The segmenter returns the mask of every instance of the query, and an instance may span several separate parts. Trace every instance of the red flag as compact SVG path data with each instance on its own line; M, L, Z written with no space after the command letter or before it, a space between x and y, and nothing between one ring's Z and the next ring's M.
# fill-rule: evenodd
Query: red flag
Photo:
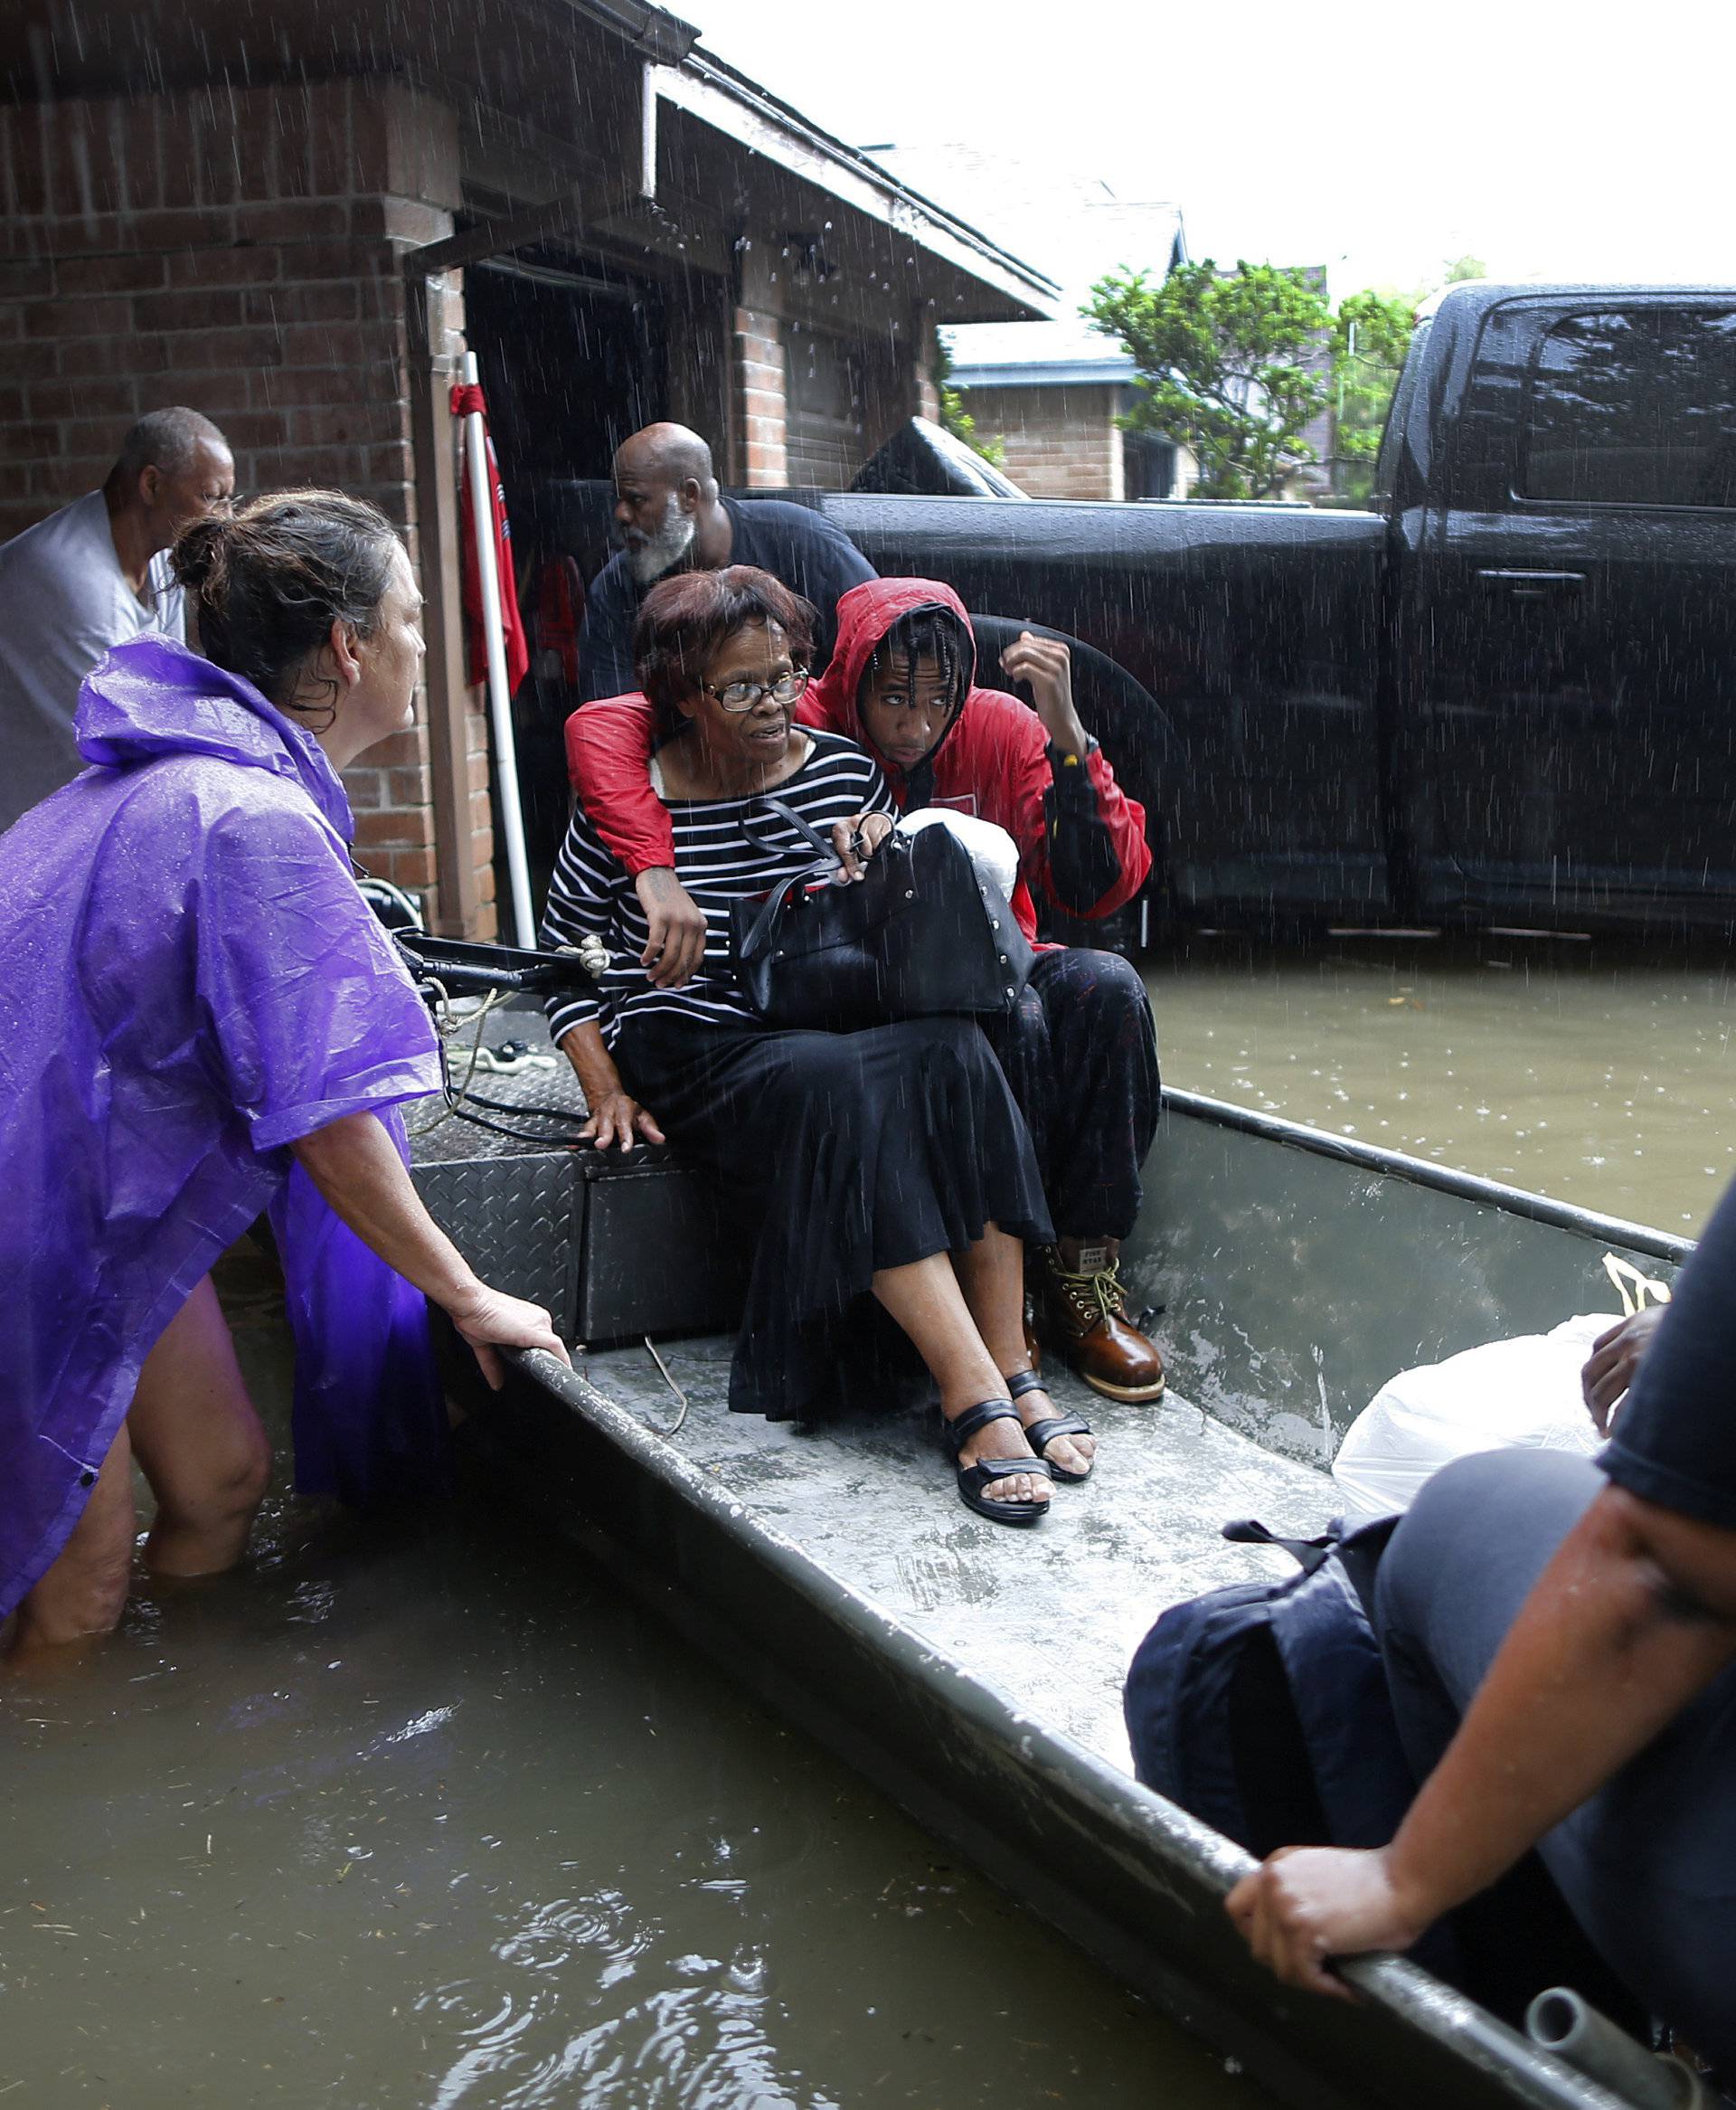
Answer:
M546 558L536 575L533 600L533 635L537 651L539 674L577 687L579 681L579 641L587 596L577 563L569 554Z
M516 690L529 669L529 652L518 606L515 577L504 491L491 436L486 438L490 508L497 574L509 695ZM460 478L461 602L466 620L467 674L470 684L479 685L486 680L487 652L482 616L483 603L473 505L467 491L468 451L461 455L462 470ZM455 419L478 412L486 416L484 393L479 386L458 384L451 389L450 406Z

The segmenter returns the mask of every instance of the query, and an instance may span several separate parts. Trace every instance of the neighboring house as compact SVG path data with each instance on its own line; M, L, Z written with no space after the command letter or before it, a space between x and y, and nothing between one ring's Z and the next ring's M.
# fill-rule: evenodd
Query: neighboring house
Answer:
M870 148L875 158L924 196L938 198L1034 262L1062 287L1053 320L962 326L948 331L953 385L963 393L979 440L1002 440L1006 473L1033 497L1112 499L1184 496L1191 478L1191 457L1164 440L1125 432L1115 421L1130 407L1134 363L1114 340L1092 329L1078 313L1097 279L1123 266L1161 277L1187 258L1181 211L1175 203L1119 199L1101 180L1059 172L1045 161L998 156L959 146Z
M479 355L520 554L538 543L538 502L572 479L605 478L618 440L650 418L677 417L706 433L730 484L840 483L915 412L933 414L936 325L1049 315L1058 289L1036 271L706 51L678 17L639 0L475 0L464 10L359 0L334 8L297 0L195 0L120 8L35 0L40 29L0 45L0 183L7 201L6 260L0 279L0 539L99 483L125 429L142 410L184 402L213 417L231 439L243 489L331 483L371 497L406 529L427 601L428 656L416 723L347 774L364 863L423 896L437 929L487 936L495 927L489 743L477 693L467 688L460 625L451 388L466 345Z
M1287 480L1282 495L1287 497L1314 503L1329 495L1333 487L1335 441L1332 404L1328 405L1302 432L1302 442L1312 449L1315 460L1302 464ZM1332 351L1329 335L1319 337L1305 364L1316 371L1330 364ZM1323 264L1302 267L1309 283L1324 298L1328 294L1327 270Z
M1334 427L1331 402L1299 434L1301 446L1311 450L1313 459L1298 462L1272 497L1295 502L1316 503L1329 494L1333 487ZM1298 362L1306 371L1317 373L1329 366L1333 354L1330 331L1319 332ZM1322 264L1299 267L1304 279L1324 299L1327 293L1327 270ZM1252 383L1231 383L1233 399L1244 409L1259 392Z

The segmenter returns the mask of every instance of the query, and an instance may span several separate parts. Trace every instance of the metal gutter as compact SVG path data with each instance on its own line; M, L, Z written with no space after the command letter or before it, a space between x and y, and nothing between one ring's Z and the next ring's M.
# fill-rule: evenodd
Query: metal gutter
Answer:
M982 363L954 364L948 378L951 385L963 389L983 386L1029 387L1046 385L1122 385L1135 379L1137 369L1130 357L1113 355L1101 361L1071 360L1009 362L1005 365Z
M620 36L640 55L661 63L680 64L688 57L701 33L698 28L663 9L638 0L560 0L568 12Z
M1050 319L1059 287L952 214L910 191L869 157L831 137L796 111L701 51L692 50L676 63L648 55L642 68L638 134L628 164L617 173L575 179L547 202L509 220L497 220L405 251L401 267L412 281L622 215L657 202L659 115L665 105L690 115L769 163L825 190L844 206L921 247L976 283L990 287L1027 319ZM609 10L600 0L566 0L566 5L604 19ZM647 8L646 14L687 28ZM627 35L627 24L609 21L609 26Z

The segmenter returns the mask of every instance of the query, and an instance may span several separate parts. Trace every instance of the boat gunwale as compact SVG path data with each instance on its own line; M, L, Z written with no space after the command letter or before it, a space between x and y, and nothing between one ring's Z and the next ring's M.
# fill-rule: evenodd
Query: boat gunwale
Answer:
M837 1623L866 1646L884 1651L937 1702L1015 1754L1038 1779L1066 1789L1143 1859L1155 1859L1152 1880L1174 1890L1179 1881L1222 1897L1256 1862L1243 1850L1016 1704L994 1683L929 1641L890 1609L827 1568L803 1547L582 1375L542 1351L507 1349L504 1356L533 1386L579 1414L601 1436L767 1567L823 1617ZM1391 1955L1348 1960L1339 1967L1358 1991L1405 2030L1421 2033L1528 2110L1628 2110L1620 2098L1590 2082L1407 1958ZM592 1519L605 1537L633 1549L603 1519ZM1275 1984L1275 2010L1284 2004Z
M1567 1230L1680 1264L1694 1252L1696 1240L1587 1208L1380 1146L1186 1090L1165 1086L1162 1095L1165 1109L1349 1164L1362 1166L1376 1175L1402 1178L1458 1198L1479 1203L1524 1219Z

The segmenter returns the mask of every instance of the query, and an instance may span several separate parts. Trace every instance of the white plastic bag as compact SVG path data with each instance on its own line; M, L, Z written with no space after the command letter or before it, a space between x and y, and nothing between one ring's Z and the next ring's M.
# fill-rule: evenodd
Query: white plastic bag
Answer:
M926 827L939 824L948 827L967 850L979 881L991 881L1009 903L1019 878L1019 856L1016 843L1006 830L977 816L948 808L929 807L900 818L896 824L901 834L914 835Z
M1346 1522L1351 1525L1404 1510L1433 1471L1457 1457L1504 1447L1548 1448L1590 1455L1602 1445L1583 1398L1580 1374L1596 1339L1649 1303L1668 1303L1671 1288L1611 1252L1602 1263L1621 1303L1621 1314L1594 1313L1568 1319L1547 1333L1486 1343L1436 1364L1404 1371L1387 1383L1352 1424L1331 1467L1346 1500Z
M1389 1381L1351 1426L1333 1462L1332 1472L1345 1498L1347 1524L1406 1509L1430 1474L1455 1457L1503 1447L1549 1448L1591 1455L1602 1443L1580 1394L1580 1371L1595 1339L1618 1320L1619 1314L1598 1313L1570 1318L1549 1333L1489 1342L1432 1365L1407 1370Z

